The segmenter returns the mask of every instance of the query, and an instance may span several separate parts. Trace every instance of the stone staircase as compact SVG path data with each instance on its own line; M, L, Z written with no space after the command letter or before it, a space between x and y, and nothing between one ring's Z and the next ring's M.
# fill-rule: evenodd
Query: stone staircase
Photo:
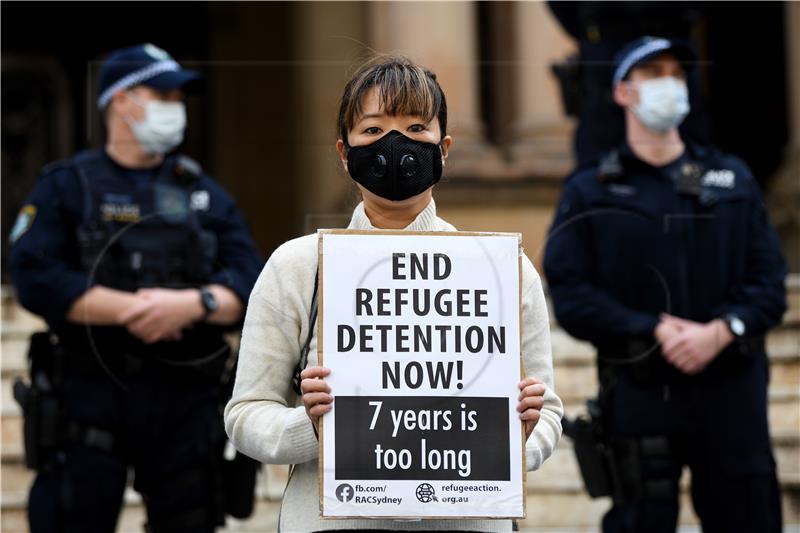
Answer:
M770 400L769 413L783 496L785 522L794 532L800 521L800 275L793 275L788 281L790 308L783 325L769 334L768 342L771 364ZM26 374L26 354L29 334L43 327L42 322L19 307L8 289L4 287L2 295L2 339L0 409L2 436L0 443L0 532L27 532L26 505L27 495L34 473L25 468L22 449L22 424L20 411L11 394L14 378ZM585 493L569 439L563 438L556 452L540 470L528 476L528 517L519 523L522 531L597 531L600 518L611 503L607 498L592 500ZM573 417L585 411L584 401L597 393L597 383L592 350L589 345L573 339L555 326L552 335L557 390L564 401L567 415ZM276 530L280 501L287 474L285 466L263 466L259 479L257 508L252 518L246 521L229 520L224 532L264 532ZM126 493L126 504L118 525L118 531L141 531L145 516L140 497L130 487ZM684 475L681 515L682 531L696 531L697 523L686 488L690 480Z

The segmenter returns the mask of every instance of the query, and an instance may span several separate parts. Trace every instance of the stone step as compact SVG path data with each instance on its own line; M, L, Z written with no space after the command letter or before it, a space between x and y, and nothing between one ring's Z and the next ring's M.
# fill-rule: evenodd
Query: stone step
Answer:
M280 501L271 501L263 500L257 502L253 515L247 520L237 520L229 517L224 528L218 529L218 533L261 533L277 531L277 523L280 507ZM116 529L118 533L144 532L143 524L147 521L144 507L140 504L128 504L123 509ZM0 520L0 531L11 533L24 533L29 531L25 508L8 509L4 508Z
M780 390L770 395L770 403L768 411L768 418L771 431L776 435L796 435L800 437L800 393L796 387L794 391L787 389L782 397L778 396Z
M771 357L777 357L796 358L800 357L800 328L795 327L793 328L779 328L770 331L767 337L767 350Z
M519 522L520 531L531 533L596 533L602 516L610 505L607 499L592 500L587 497L583 498L555 495L547 500L542 495L530 496L527 506L528 517ZM280 502L258 502L253 516L249 520L241 521L229 518L225 528L217 530L221 533L262 533L276 531ZM128 533L142 531L141 525L146 520L144 510L141 506L129 506L123 509L117 528L118 533ZM24 533L28 531L27 522L24 510L14 510L3 513L0 528L3 532ZM682 498L680 520L680 525L676 533L701 533L688 498ZM784 533L800 533L800 525L785 524ZM563 516L583 524L564 525ZM556 525L543 525L545 521L553 522L559 516L563 519Z
M526 504L527 517L519 522L520 531L556 533L561 532L568 533L596 531L603 515L610 506L610 498L591 499L583 492L576 493L551 491L543 492L529 490ZM243 533L276 531L280 507L280 500L258 500L253 516L249 519L242 521L228 518L225 528L218 530L222 533ZM123 508L117 528L117 532L127 532L143 531L142 524L147 520L142 504L129 503ZM25 509L21 507L11 508L3 507L0 529L5 532L23 533L28 531L28 527ZM682 493L681 498L681 508L679 522L682 526L677 533L699 533L699 530L690 527L698 524L688 493ZM783 501L785 532L796 533L800 530L797 525L800 521L793 511L794 502L784 494Z
M3 341L21 338L26 338L31 332L46 329L46 324L42 318L29 312L17 304L12 305L3 305L2 310L2 322L0 322L0 326L3 330L0 334Z
M3 462L21 462L23 459L23 424L20 416L4 416L0 418L0 428L2 432L2 438L0 442L1 457Z
M3 339L2 344L2 358L1 365L2 375L26 373L28 370L27 356L30 333L24 337L9 339Z
M583 491L582 487L555 489L551 487L532 487L530 481L536 473L530 473L529 478L527 505L527 518L520 521L520 529L524 531L534 528L561 527L565 526L595 528L610 505L609 498L591 499ZM229 532L274 531L277 526L277 520L280 504L280 496L276 498L258 498L254 515L249 520L241 521L229 519L226 528L219 531ZM25 502L26 494L9 493L4 490L2 494L3 503L2 512L2 531L27 531L27 520L25 516ZM129 489L126 493L126 504L116 531L141 531L146 517L139 496ZM685 489L681 496L681 508L680 523L684 525L697 524L697 519L693 512L688 493ZM789 495L784 494L784 521L787 525L800 523L796 502ZM556 454L545 465L556 459Z

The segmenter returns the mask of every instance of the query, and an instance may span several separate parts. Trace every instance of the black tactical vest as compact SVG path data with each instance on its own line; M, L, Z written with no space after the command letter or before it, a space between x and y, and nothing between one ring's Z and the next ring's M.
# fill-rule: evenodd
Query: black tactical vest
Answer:
M101 151L89 151L77 155L73 161L81 185L83 197L82 223L76 228L82 267L95 284L131 292L144 287L181 288L196 288L208 283L216 261L217 245L215 234L202 229L198 215L192 208L192 186L200 176L199 166L190 159L179 156L167 157L148 185L142 186L127 177ZM180 342L162 342L146 345L127 332L125 327L68 325L58 332L64 344L75 351L108 361L115 361L123 354L143 356L148 362L160 361L170 366L190 366L205 361L214 367L224 362L229 347L223 336L224 328L200 322L184 331Z
M124 176L102 152L87 152L76 156L75 163L83 191L83 220L77 231L83 269L99 284L120 290L133 291L145 287L160 287L175 288L198 287L207 281L212 271L216 253L216 241L213 234L202 229L198 217L190 205L191 185L199 176L185 169L179 157L167 158L154 177L151 185L142 188Z

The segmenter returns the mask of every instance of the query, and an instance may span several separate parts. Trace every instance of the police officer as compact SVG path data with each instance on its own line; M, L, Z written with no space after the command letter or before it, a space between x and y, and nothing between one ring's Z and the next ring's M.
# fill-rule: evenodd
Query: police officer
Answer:
M770 225L756 181L741 159L685 141L676 129L689 110L684 62L694 60L693 50L668 39L641 38L625 46L615 58L614 101L625 110L627 142L606 155L599 165L575 173L566 183L549 236L544 265L558 321L571 335L592 342L597 349L603 426L610 455L610 481L614 504L603 520L604 532L650 532L675 531L678 515L679 478L684 464L692 470L692 500L705 532L776 532L781 530L780 496L767 424L768 363L763 339L768 330L777 325L786 309L784 279L787 272L777 236Z
M181 143L186 125L184 90L194 90L202 79L198 73L185 70L163 50L148 43L112 52L100 69L98 108L104 113L108 136L104 149L84 152L45 168L12 230L11 270L20 303L46 320L50 331L31 340L32 386L16 390L25 410L27 462L39 470L29 496L29 518L32 531L114 531L131 466L134 473L134 488L143 496L150 531L210 531L224 521L225 495L219 488L225 474L219 466L224 442L218 387L230 350L222 334L239 325L248 296L263 264L232 198L190 159L168 154Z

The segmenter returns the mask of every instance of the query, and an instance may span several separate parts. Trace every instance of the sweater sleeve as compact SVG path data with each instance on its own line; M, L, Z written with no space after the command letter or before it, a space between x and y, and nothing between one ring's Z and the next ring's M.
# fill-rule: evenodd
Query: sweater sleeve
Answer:
M264 463L281 464L297 464L317 459L319 447L311 422L302 406L295 406L296 396L291 387L291 381L300 355L301 345L309 329L308 317L313 281L309 284L304 278L313 275L314 267L285 249L290 241L272 255L258 279L249 300L243 329L235 384L232 396L225 409L224 416L226 431L234 446L243 453ZM308 285L310 293L304 296L302 289Z
M522 311L523 323L522 350L525 375L529 377L535 377L544 383L546 387L540 419L526 445L527 470L537 470L553 452L560 439L562 430L561 421L563 414L562 400L555 394L552 354L548 313L540 276L528 258L523 255L523 282Z

